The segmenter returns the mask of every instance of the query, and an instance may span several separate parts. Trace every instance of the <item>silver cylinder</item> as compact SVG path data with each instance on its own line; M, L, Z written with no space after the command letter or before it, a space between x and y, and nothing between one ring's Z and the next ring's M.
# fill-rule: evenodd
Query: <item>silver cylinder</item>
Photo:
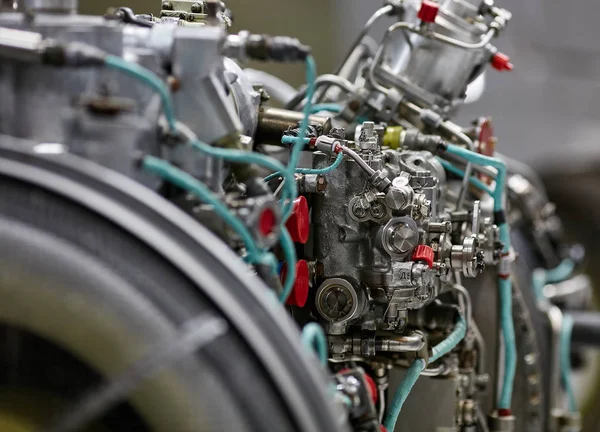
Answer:
M385 52L385 58L389 60L384 65L392 75L398 77L388 84L399 85L405 88L406 94L422 97L422 89L431 96L427 102L444 100L448 103L463 98L468 84L474 77L478 68L486 60L486 48L472 49L465 49L454 46L416 34L400 30L391 34ZM450 0L441 7L435 22L430 25L432 31L468 44L478 43L488 30L485 25L474 20L477 16L477 9L471 5L462 1ZM385 81L385 77L381 75L380 80Z
M31 12L66 14L75 14L78 10L78 0L24 0L25 9Z

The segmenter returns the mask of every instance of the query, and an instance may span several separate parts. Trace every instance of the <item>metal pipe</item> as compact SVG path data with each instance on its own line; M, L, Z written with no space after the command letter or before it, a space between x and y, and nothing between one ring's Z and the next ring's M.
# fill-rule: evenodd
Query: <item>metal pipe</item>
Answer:
M436 40L459 48L471 50L474 49L479 49L485 47L493 39L496 34L496 29L492 28L484 35L480 41L475 43L471 43L463 42L457 39L451 38L436 32L421 32L417 31L416 33L420 34L426 37L430 37Z
M375 347L376 351L397 353L414 352L418 352L424 347L425 343L423 335L418 333L411 333L413 334L398 336L377 338L375 341Z
M305 115L301 112L270 107L263 107L259 110L257 127L255 137L255 142L259 144L264 144L281 145L281 140L284 133L291 127L296 127L302 120ZM327 134L331 128L331 119L325 116L311 115L309 118L309 125L319 125L322 129L322 133Z
M560 409L561 405L559 396L561 391L560 376L560 338L562 327L563 314L557 306L550 306L545 311L551 328L550 375L550 384L548 393L550 397L550 413L554 409Z
M315 91L324 85L333 85L337 86L341 88L348 93L354 93L356 90L354 85L348 80L333 74L326 74L318 77L315 82ZM306 95L307 89L306 85L298 91L298 93L284 106L288 109L294 109L299 104L300 104Z
M375 174L375 170L367 164L361 156L353 150L345 146L342 146L342 153L343 153L353 159L370 177Z
M335 75L339 75L344 68L349 59L352 55L356 49L361 43L363 39L368 33L373 25L377 22L383 17L390 14L394 11L394 7L391 5L386 5L376 11L368 20L359 34L355 39L340 65L336 70ZM327 92L329 85L315 98L317 103L321 101Z
M472 316L472 305L469 293L468 292L465 287L459 284L452 284L451 288L462 296L465 305L463 313L465 314L467 325L467 330L471 328Z

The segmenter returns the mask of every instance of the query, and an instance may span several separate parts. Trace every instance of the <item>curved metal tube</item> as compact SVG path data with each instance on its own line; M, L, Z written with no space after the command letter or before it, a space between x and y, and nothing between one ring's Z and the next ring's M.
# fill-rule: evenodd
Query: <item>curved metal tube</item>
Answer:
M357 162L357 163L369 176L370 177L374 175L375 174L375 170L367 164L361 156L353 150L345 146L342 146L342 153L346 154L347 155Z
M335 75L340 75L346 64L356 49L361 43L363 39L368 33L373 25L383 17L393 12L395 8L391 5L386 5L376 11L368 20L361 31L357 36L350 47L342 62L335 72ZM329 85L316 97L316 102L320 102L328 91Z
M466 49L479 49L485 47L493 38L496 34L496 29L492 28L485 34L479 42L473 43L468 43L455 39L446 36L435 32L431 32L423 33L417 31L416 33L421 34L426 37L430 37L436 40L459 48Z
M451 288L462 296L464 303L464 312L466 319L467 326L467 330L471 328L472 316L472 303L468 292L465 287L459 284L452 284Z
M324 85L333 85L337 86L341 88L348 93L354 93L356 90L354 85L348 80L336 75L330 74L326 74L318 77L315 82L315 90L316 90ZM286 109L294 109L303 100L306 95L307 90L306 86L301 89L298 92L286 105Z
M376 351L399 353L412 352L418 352L425 346L425 342L422 334L416 333L412 333L409 335L395 336L376 339Z

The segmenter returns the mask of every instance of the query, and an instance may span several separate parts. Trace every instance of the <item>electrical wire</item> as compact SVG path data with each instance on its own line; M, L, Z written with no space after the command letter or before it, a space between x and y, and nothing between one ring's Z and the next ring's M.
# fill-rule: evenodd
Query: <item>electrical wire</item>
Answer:
M312 322L307 324L303 327L301 339L304 346L309 349L315 352L321 363L326 366L328 359L328 350L327 339L321 326L316 323Z
M419 377L421 373L427 365L423 359L417 358L407 370L401 382L392 399L384 424L385 428L390 431L394 430L403 405ZM460 315L455 325L454 329L448 337L437 345L432 348L432 355L429 360L430 363L436 361L454 349L464 338L466 334L467 325L464 317Z

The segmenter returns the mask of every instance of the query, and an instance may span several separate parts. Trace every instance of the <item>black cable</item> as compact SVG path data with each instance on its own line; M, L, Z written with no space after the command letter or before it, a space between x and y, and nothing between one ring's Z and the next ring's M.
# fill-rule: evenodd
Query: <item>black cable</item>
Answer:
M580 311L568 311L569 315L571 315L573 319L572 339L572 343L576 345L582 345L599 348L600 346L600 312Z
M84 396L49 425L40 431L45 432L72 432L79 431L121 402L127 399L128 395L132 392L146 380L164 368L196 352L227 333L228 325L223 319L211 314L203 314L184 324L179 334L145 353L141 358L115 378L93 390Z

